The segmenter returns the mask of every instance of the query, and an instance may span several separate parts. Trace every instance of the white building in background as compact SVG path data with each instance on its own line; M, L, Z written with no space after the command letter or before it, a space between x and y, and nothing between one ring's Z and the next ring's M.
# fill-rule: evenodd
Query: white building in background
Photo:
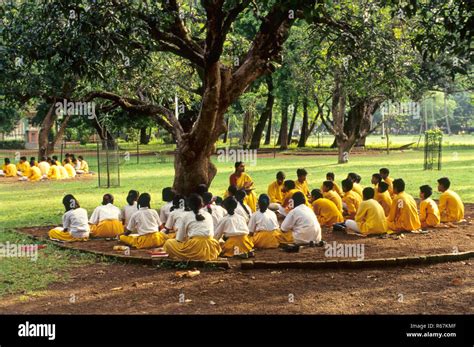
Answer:
M31 118L35 116L35 112L31 112L28 116L20 119L13 130L11 132L7 133L0 132L0 141L7 141L11 140L24 141L26 149L38 149L38 140L39 132L40 128L31 124Z

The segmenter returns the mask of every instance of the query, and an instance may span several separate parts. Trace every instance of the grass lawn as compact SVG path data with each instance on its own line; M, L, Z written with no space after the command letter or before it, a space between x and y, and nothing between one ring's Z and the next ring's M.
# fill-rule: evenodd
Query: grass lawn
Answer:
M353 155L348 164L337 165L335 155L315 156L297 156L278 154L274 159L272 155L258 158L255 166L248 164L247 171L255 181L258 194L266 192L266 187L273 181L277 170L284 170L289 178L295 178L296 168L303 167L309 172L308 179L311 188L319 188L328 171L335 172L338 183L351 171L359 173L362 177L362 185L370 185L370 175L383 166L390 168L392 178L403 178L407 184L407 192L418 197L418 187L423 184L430 184L436 191L436 179L446 175L452 179L452 188L459 193L464 202L474 202L474 182L472 175L474 156L474 149L459 149L453 150L445 149L443 153L443 166L441 171L423 171L423 151L391 152L390 156L381 152L368 155ZM117 205L121 207L126 203L125 198L129 189L136 189L142 192L149 192L152 196L152 206L156 208L162 206L161 195L162 188L172 185L174 173L173 162L158 163L153 156L146 162L137 165L132 161L125 161L121 168L121 188L98 188L96 176L89 180L79 180L31 183L27 182L17 182L10 184L0 183L0 224L4 229L17 227L59 224L63 213L62 198L66 193L72 193L77 197L82 206L90 212L100 203L102 195L107 192L114 194ZM228 185L228 177L233 171L233 162L217 162L217 157L213 157L218 169L218 173L211 186L211 191L217 195L222 195ZM434 193L434 198L438 198L438 193Z

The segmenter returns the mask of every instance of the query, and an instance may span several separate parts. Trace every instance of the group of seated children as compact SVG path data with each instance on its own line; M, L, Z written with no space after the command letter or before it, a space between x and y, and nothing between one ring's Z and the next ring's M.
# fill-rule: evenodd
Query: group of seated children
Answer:
M0 176L11 177L19 177L19 180L33 182L47 179L54 180L67 179L76 177L77 174L85 174L89 173L89 168L88 164L81 155L75 158L74 154L67 153L62 164L58 161L57 156L47 157L42 157L39 163L35 160L35 157L31 157L29 162L25 156L20 157L19 161L16 165L12 164L9 158L4 158L4 164L0 172Z
M114 200L112 194L105 194L101 205L95 209L88 221L86 211L80 208L76 199L69 194L62 200L66 210L63 219L63 227L50 230L50 238L65 241L83 240L91 237L117 238L123 243L139 249L144 248L163 247L169 258L187 260L214 260L220 255L225 257L238 256L247 257L252 255L254 249L276 248L282 245L294 244L316 245L321 244L321 226L363 234L380 234L389 232L412 231L428 227L436 227L442 222L460 222L464 217L464 206L458 195L450 190L449 178L438 179L438 189L441 193L438 206L431 198L432 188L426 185L420 187L420 213L413 197L406 193L403 179L391 179L387 168L372 176L373 187L362 188L360 175L351 172L341 183L342 190L334 181L334 173L328 173L320 189L310 190L306 180L307 173L303 168L297 171L298 181L286 180L283 172L277 172L276 181L269 185L267 194L261 194L255 204L255 210L251 206L255 197L248 198L250 194L254 194L253 183L247 174L240 187L233 184L229 186L224 200L209 193L206 185L200 185L187 197L177 194L169 187L163 189L162 198L165 203L159 213L152 209L150 194L131 190L127 197L127 205L121 210L113 204ZM244 163L237 163L236 170L240 174L230 178L230 183L239 182L245 170Z

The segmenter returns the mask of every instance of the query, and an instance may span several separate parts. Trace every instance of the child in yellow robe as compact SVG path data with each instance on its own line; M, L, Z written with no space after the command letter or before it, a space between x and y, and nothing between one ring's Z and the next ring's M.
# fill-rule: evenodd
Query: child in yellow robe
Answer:
M76 176L76 172L74 168L71 163L71 159L70 158L66 158L64 161L64 169L66 170L68 177L69 178L73 178Z
M58 227L50 230L48 234L50 239L68 242L79 241L86 241L89 237L90 228L88 223L87 212L85 209L81 208L79 203L73 195L69 194L63 198L62 202L66 211L62 218L62 227Z
M333 189L341 198L344 194L344 192L343 191L335 181L335 175L333 172L329 172L327 173L326 174L326 180L329 181L333 182ZM321 189L322 190L323 190L322 186Z
M351 179L346 179L342 181L342 188L344 192L344 196L342 198L343 204L343 208L344 212L343 215L345 219L354 219L359 206L363 199L357 193L353 191L353 183Z
M420 186L420 222L422 228L433 227L437 227L440 223L440 213L438 207L434 201L430 198L432 194L432 188L428 185Z
M267 249L278 248L279 244L278 236L279 234L279 226L276 214L268 208L270 204L270 198L265 194L260 194L258 202L258 210L253 213L248 224L249 232L252 237L255 249Z
M11 177L16 177L17 175L17 168L15 165L11 163L9 158L5 158L4 160L4 164L0 173L0 176Z
M227 212L227 215L223 217L218 224L214 234L214 237L218 242L222 237L223 241L221 244L222 249L221 256L228 257L238 256L241 257L248 257L253 250L254 246L252 239L249 235L249 229L246 220L239 214L235 213L239 202L233 197L229 197L224 200L223 205Z
M312 199L312 206L313 210L316 215L319 222L321 226L326 226L330 227L336 223L340 223L344 221L341 211L337 207L331 200L324 198L320 190L315 188L311 193Z
M164 233L159 231L159 226L161 225L161 221L156 210L150 208L150 203L151 199L150 194L144 193L139 196L137 204L138 209L131 217L126 227L126 230L124 234L120 236L120 241L135 248L140 249L156 247L161 247L169 237ZM135 231L138 235L131 234Z
M336 206L338 210L342 213L343 211L343 205L341 197L334 189L334 182L330 181L324 181L322 187L322 191L323 197L332 201Z
M56 162L50 159L49 163L50 165L50 167L47 174L47 178L51 180L58 180L62 179L61 173L58 166L57 167Z
M387 218L389 229L393 231L410 231L419 230L421 227L419 216L416 203L412 196L405 192L405 182L401 179L395 179L393 182L393 187L395 195L391 207L389 215Z
M39 181L42 179L42 175L40 170L38 167L34 166L30 168L30 169L28 177L23 177L26 179L30 181L35 182Z
M382 168L378 171L381 176L384 182L386 182L389 186L388 190L391 197L393 199L395 195L395 193L393 189L393 179L390 177L389 176L390 172L388 168Z
M360 177L359 175L353 172L352 172L348 174L347 179L349 179L353 182L353 186L352 190L360 196L360 197L362 201L362 187L359 183L361 178Z
M58 169L60 173L61 177L61 179L68 179L69 177L68 173L65 167L61 165L56 167L58 168Z
M57 156L52 156L52 161L54 161L58 167L61 166L62 166L60 161L59 161Z
M257 201L255 190L254 183L252 179L245 171L245 164L242 162L236 162L234 166L235 166L235 171L229 178L230 185L236 186L238 190L240 189L244 189L247 195L245 201L250 208L252 212L256 210L256 205Z
M27 158L26 156L22 156L20 159L20 160L17 165L17 175L20 176L28 177L30 173L30 164L27 160Z
M279 171L276 176L276 181L275 181L268 186L268 195L271 201L271 203L275 203L282 204L283 202L283 198L284 198L282 190L283 188L283 184L285 180L285 176L284 172L280 171Z
M464 205L459 195L450 189L450 180L446 177L438 179L438 189L441 193L439 200L439 209L441 217L441 222L458 222L464 219Z
M50 168L50 164L48 163L47 158L43 156L38 164L38 166L40 170L43 177L47 178L48 173Z
M387 222L383 209L374 199L375 192L373 188L367 187L363 189L363 200L360 204L354 220L348 220L345 222L346 230L351 230L364 235L373 234L383 234L388 231Z
M375 196L374 199L377 200L378 190L378 186L381 181L382 183L382 178L380 174L379 173L375 173L372 175L371 182L373 184L373 188L375 192Z
M89 222L91 225L91 236L95 237L108 238L115 237L124 233L124 228L122 222L122 215L121 210L117 207L113 205L114 199L113 194L106 194L103 196L102 205L95 208L91 216Z
M387 183L383 181L379 181L381 182L378 185L378 193L376 194L374 199L381 205L384 211L386 218L389 214L392 203L392 199L388 190L389 187Z
M168 239L165 243L163 247L165 251L171 259L188 260L196 260L207 261L216 260L221 252L221 248L218 241L214 239L214 230L212 217L209 213L202 211L203 203L202 197L197 194L191 194L188 200L188 206L191 211L185 212L178 227L178 231L175 239Z
M307 181L307 171L303 168L299 168L301 169L297 169L297 180L293 181L295 182L295 188L302 192L306 196L304 197L310 198L310 190Z
M281 215L286 216L288 213L293 207L293 202L292 198L295 193L300 192L305 196L306 202L307 207L309 204L304 193L297 189L296 188L295 182L292 180L287 180L285 181L284 182L283 190L284 197L283 202L282 204L278 206L278 211Z

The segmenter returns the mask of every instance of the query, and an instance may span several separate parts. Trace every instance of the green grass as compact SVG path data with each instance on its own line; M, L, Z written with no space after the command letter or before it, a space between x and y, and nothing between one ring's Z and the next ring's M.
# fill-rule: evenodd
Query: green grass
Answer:
M95 262L95 256L68 250L60 250L53 245L48 244L45 249L38 249L38 256L35 261L30 257L4 257L0 259L0 297L8 294L21 293L26 295L22 298L27 299L29 295L46 288L51 282L66 282L69 278L68 271L64 271L76 266L85 265ZM20 245L29 245L38 244L38 242L17 233L5 231L0 233L0 244L5 245L11 244Z
M436 179L446 175L452 179L452 188L457 191L465 202L474 202L474 182L472 175L474 156L474 149L462 149L445 149L443 153L443 166L441 171L423 171L423 151L392 152L389 156L383 152L349 157L349 164L337 165L335 155L315 156L290 156L279 154L275 157L258 158L256 166L247 165L247 171L254 178L258 194L266 192L267 186L274 180L275 174L279 169L285 171L288 178L295 178L296 168L305 167L309 173L308 180L311 188L319 188L328 171L335 172L338 183L351 171L359 173L362 177L362 185L370 185L370 175L383 166L390 168L392 177L405 179L408 193L418 196L418 187L423 184L429 184L436 189ZM74 194L82 206L90 212L100 203L102 195L107 192L114 194L117 205L121 207L126 203L125 198L128 190L133 189L152 194L152 206L156 208L162 206L161 195L162 188L173 185L174 169L172 161L160 164L156 159L138 164L133 161L124 161L121 167L121 188L98 188L96 175L92 180L44 182L33 183L23 182L16 182L8 185L0 183L0 225L5 228L59 224L63 213L62 198L67 193ZM228 185L228 176L233 172L233 162L219 162L213 157L218 169L218 173L211 186L211 191L217 195L222 195ZM434 199L439 196L435 192Z

